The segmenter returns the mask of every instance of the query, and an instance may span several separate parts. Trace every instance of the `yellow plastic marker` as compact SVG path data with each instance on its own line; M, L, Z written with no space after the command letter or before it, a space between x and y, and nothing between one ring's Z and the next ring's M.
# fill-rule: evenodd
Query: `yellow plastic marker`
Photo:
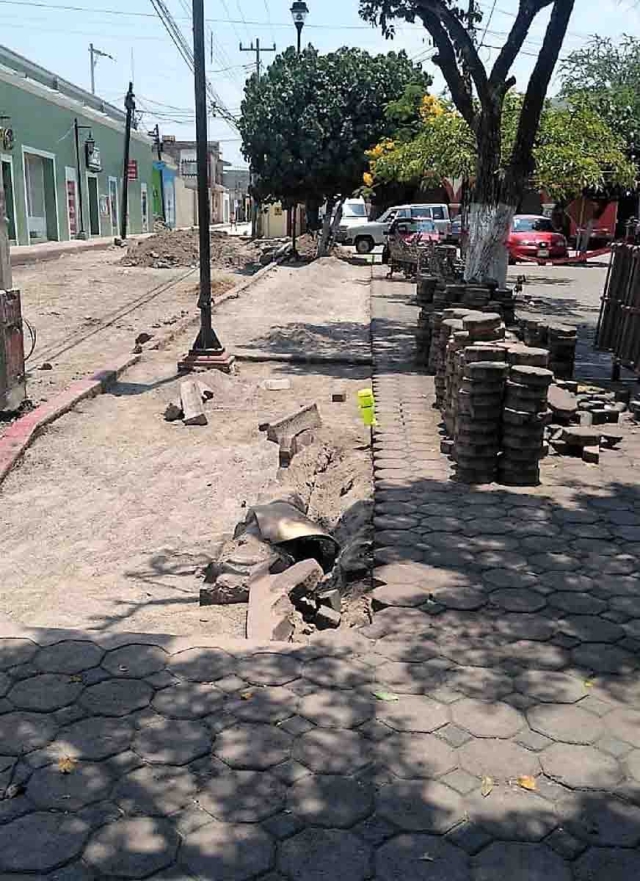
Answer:
M378 424L375 417L375 401L372 389L364 389L359 391L358 392L358 406L365 426L374 426Z

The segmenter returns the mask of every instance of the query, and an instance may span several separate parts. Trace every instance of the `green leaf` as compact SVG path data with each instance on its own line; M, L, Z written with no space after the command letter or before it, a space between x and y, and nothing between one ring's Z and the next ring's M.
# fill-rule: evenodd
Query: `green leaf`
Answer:
M400 700L398 695L387 691L380 690L378 691L373 691L372 693L374 697L378 700L386 702L395 702Z

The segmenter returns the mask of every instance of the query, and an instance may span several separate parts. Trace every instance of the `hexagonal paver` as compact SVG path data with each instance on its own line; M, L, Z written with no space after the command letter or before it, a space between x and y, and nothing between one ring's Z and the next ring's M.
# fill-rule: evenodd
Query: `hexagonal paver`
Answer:
M133 748L145 761L155 764L183 765L210 752L212 739L208 730L201 722L182 720L159 719L146 724L137 734L134 741Z
M41 674L17 682L9 692L8 697L17 708L42 712L51 712L72 703L78 696L82 690L82 684L71 680L70 677L62 674Z
M55 736L57 725L52 717L40 714L23 712L11 712L0 715L0 755L15 756L23 754L44 746Z
M447 679L447 686L471 698L480 698L485 701L495 701L511 693L514 688L512 679L507 675L494 670L481 667L458 667L453 670Z
M534 793L512 786L496 786L485 798L479 790L470 795L466 803L467 812L471 820L481 826L496 839L511 841L537 842L542 840L559 824L553 808L545 799Z
M598 848L591 848L574 863L574 873L575 881L599 881L604 878L608 881L627 881L640 877L640 853L636 851L618 848Z
M376 653L391 660L403 661L409 663L419 663L438 656L439 652L436 644L429 641L426 635L413 638L408 635L401 636L397 635L382 638L376 644Z
M376 718L395 730L405 732L431 733L447 724L450 720L450 713L446 705L437 702L427 697L406 695L396 702L379 702L376 706Z
M568 864L559 856L544 844L510 843L492 843L473 859L473 881L495 881L500 878L516 881L571 881L571 872Z
M382 881L446 881L471 881L468 857L463 851L449 843L442 838L426 834L405 834L394 838L380 847L376 854L376 878Z
M384 786L379 789L376 799L378 813L405 831L428 832L444 834L464 819L465 809L463 800L455 791L441 783L425 780L416 781L402 780Z
M286 687L261 687L243 691L241 696L231 703L227 705L226 710L240 720L250 722L280 723L296 713L300 700L299 696Z
M152 688L146 683L136 680L113 679L101 682L85 689L80 698L79 703L88 711L96 715L113 716L117 717L127 715L132 712L148 705L153 694Z
M452 716L455 723L477 737L496 738L509 738L518 732L524 725L524 719L520 713L508 704L496 702L488 703L469 698L454 703L452 710Z
M225 699L225 694L210 683L181 682L157 692L152 703L154 709L159 713L169 718L182 719L197 719L211 714L220 709Z
M574 637L584 643L613 643L624 637L624 629L617 624L595 615L569 615L560 622L561 631Z
M298 710L299 714L320 727L331 728L355 728L372 717L374 713L374 701L373 696L356 692L323 690L319 690L308 695L301 699Z
M519 640L509 645L509 656L514 662L526 668L531 668L543 670L560 670L569 664L569 656L565 650L555 645L529 640Z
M541 753L540 760L544 773L553 779L572 789L590 789L594 790L609 789L617 785L623 776L620 766L614 758L590 746L580 746L555 743Z
M146 765L120 778L112 794L112 800L118 803L122 810L130 814L143 814L151 816L165 816L176 812L192 802L196 792L196 781L188 769L182 767L153 765Z
M523 588L518 589L502 589L492 592L491 597L491 602L510 612L517 612L530 613L538 611L543 608L546 604L545 598L535 591Z
M349 662L331 657L322 657L304 665L303 672L304 678L327 688L350 689L365 686L373 680L373 672L370 667L354 661Z
M636 750L634 749L626 755L623 761L623 765L627 772L636 782L640 782L640 750ZM621 745L621 747L628 747L628 744L621 744L616 739L614 742Z
M630 617L635 618L640 617L640 596L614 596L609 598L609 604L611 608L629 615Z
M134 730L130 722L124 719L116 718L93 717L76 722L60 730L54 744L57 753L81 759L98 761L120 753L129 748L133 737Z
M540 763L536 754L510 741L482 739L470 741L457 750L458 759L462 767L469 773L479 777L489 776L498 781L505 781L510 779L515 775L535 775L540 773Z
M310 769L319 773L351 775L370 763L371 744L355 731L339 729L318 729L307 732L296 740L293 749L293 758Z
M202 808L218 820L234 823L252 823L259 822L279 812L284 806L286 791L284 786L275 777L268 773L255 771L228 771L218 773L205 782L198 796L198 802Z
M494 590L498 588L510 588L523 589L531 587L535 587L538 582L537 577L533 574L512 569L505 569L497 568L484 571L482 576L485 583L489 586L489 590Z
M591 643L576 647L572 652L572 657L575 663L587 670L599 673L628 673L636 668L636 662L634 656L629 652L617 646L601 643Z
M8 638L0 638L0 670L6 670L12 667L29 662L37 652L38 646L30 640L26 639Z
M288 808L310 825L331 828L348 829L373 812L373 791L370 784L355 779L332 775L311 775L295 783L289 791Z
M617 738L636 747L640 747L640 710L629 708L617 708L606 717L606 727Z
M516 690L538 701L549 703L574 703L585 697L589 691L582 680L568 674L549 671L528 670L515 679L514 684Z
M122 819L102 827L93 836L84 853L84 860L104 875L133 879L144 878L172 864L175 859L179 842L178 832L165 820L157 817L153 818L143 817L139 818Z
M260 828L252 825L235 825L215 821L197 829L186 836L181 850L180 859L195 876L204 879L223 878L227 881L246 881L269 870L273 866L274 856L274 843L272 838Z
M559 820L567 830L578 838L593 845L602 846L635 847L640 843L640 807L605 793L581 793L567 793L556 805Z
M572 704L547 704L529 709L526 715L530 726L533 730L554 740L566 743L588 745L598 740L603 731L603 725L598 717Z
M369 876L371 857L369 848L364 841L347 831L308 829L289 839L281 845L278 861L278 866L286 876L294 881L324 881L328 879L347 878L351 881L361 881Z
M301 664L297 659L289 655L265 652L261 652L240 661L238 665L238 675L251 684L265 686L283 686L297 679L301 674Z
M80 640L66 640L40 649L33 661L35 667L42 672L51 673L57 673L76 674L98 665L105 651L90 641Z
M293 740L291 736L278 728L263 724L242 723L225 729L218 736L214 745L214 753L231 767L238 769L256 770L265 769L284 761L289 758Z
M596 615L606 609L607 604L602 600L590 594L581 592L560 591L552 594L548 597L548 604L568 614L585 615Z
M559 591L563 592L576 591L584 593L590 593L595 586L595 581L587 576L573 572L545 572L539 576L539 580L542 585L553 591Z
M375 669L376 682L389 690L403 694L418 694L427 693L436 689L445 681L448 664L443 664L441 660L437 658L437 663L426 662L421 664L410 664L399 662L386 662Z
M198 647L186 650L171 656L168 663L168 668L177 677L186 680L198 682L210 682L234 674L236 671L234 658L226 652L219 649L205 648Z
M56 764L37 769L30 777L27 788L27 795L38 808L74 811L94 802L108 799L112 787L113 779L106 768L100 763L81 762L76 765L71 773L62 773Z
M89 830L88 825L79 818L46 812L35 812L0 826L0 870L22 874L28 872L45 873L65 864L79 854L84 846Z
M441 740L430 734L395 734L376 745L376 753L379 761L391 770L396 776L407 779L418 778L437 778L457 767L458 761L455 751Z
M123 646L108 652L102 662L102 666L114 676L128 678L143 678L164 669L168 656L164 650L154 645L138 644L132 644Z

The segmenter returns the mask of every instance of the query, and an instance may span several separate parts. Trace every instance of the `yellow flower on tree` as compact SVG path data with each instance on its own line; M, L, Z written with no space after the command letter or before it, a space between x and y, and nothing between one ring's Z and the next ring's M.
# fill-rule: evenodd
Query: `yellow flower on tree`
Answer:
M425 95L422 100L421 104L420 113L421 118L426 122L431 118L441 116L446 110L441 102L437 97L430 95Z
M365 186L369 187L373 187L374 181L373 175L369 172L365 172L363 175L363 182Z

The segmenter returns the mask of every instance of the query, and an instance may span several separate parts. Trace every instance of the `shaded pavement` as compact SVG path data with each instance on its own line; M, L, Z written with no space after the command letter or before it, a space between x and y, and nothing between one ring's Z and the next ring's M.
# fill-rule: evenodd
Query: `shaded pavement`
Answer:
M534 489L470 488L450 482L448 462L440 455L432 379L414 373L410 362L414 316L410 285L373 279L373 338L379 421L374 437L376 561L374 597L380 610L367 628L319 636L310 646L207 643L201 639L53 631L15 632L0 630L0 787L17 786L0 804L0 871L3 878L188 878L278 881L502 881L627 881L640 876L640 580L640 500L635 479L640 437L629 429L619 451L606 453L599 468L560 458L544 462L542 486Z

